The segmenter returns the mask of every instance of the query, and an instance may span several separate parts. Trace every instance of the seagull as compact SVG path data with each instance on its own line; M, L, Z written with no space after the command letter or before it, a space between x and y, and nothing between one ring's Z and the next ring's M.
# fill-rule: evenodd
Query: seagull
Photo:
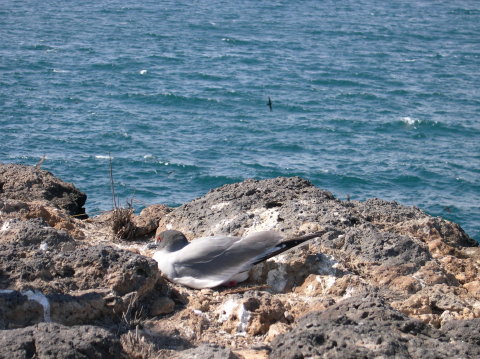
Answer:
M154 253L153 259L157 261L159 269L165 277L171 281L188 287L197 289L217 287L221 285L234 286L238 283L244 281L248 278L248 272L252 266L266 260L291 248L301 244L310 239L319 237L326 232L318 232L284 241L281 235L274 231L263 231L250 234L244 237L214 236L199 238L189 242L181 231L168 230L159 234L157 238L160 242L158 246L159 250Z
M268 105L270 109L271 112L272 110L272 102L270 97L268 97L267 107Z

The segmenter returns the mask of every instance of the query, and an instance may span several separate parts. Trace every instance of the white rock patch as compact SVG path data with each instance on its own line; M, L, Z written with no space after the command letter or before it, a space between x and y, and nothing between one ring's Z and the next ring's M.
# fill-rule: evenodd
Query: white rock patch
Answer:
M266 281L268 286L269 286L276 292L282 292L287 284L288 278L285 268L285 265L280 265L279 267L268 272L267 279Z
M274 229L278 224L279 213L277 208L273 208L267 209L262 208L256 209L247 213L254 216L253 223L250 227L245 230L244 235L247 235L256 232L261 231L265 231Z
M23 292L21 293L27 296L29 300L35 301L42 305L44 313L44 321L47 322L51 322L50 311L50 304L47 297L42 293L38 291L34 291L28 290L30 291Z
M219 317L218 321L221 323L231 319L234 315L238 319L238 323L236 327L237 335L246 335L246 334L251 316L251 312L246 309L243 303L233 299L228 299L222 304L218 310L219 312Z
M227 206L228 206L229 202L220 202L222 203L215 204L210 207L210 209L214 211L219 210L221 210Z

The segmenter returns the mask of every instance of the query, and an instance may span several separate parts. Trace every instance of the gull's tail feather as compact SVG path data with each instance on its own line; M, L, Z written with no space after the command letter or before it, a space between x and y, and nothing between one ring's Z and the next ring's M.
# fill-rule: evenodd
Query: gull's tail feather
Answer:
M253 264L257 264L266 260L281 253L299 245L311 239L319 237L326 233L325 229L324 231L320 231L310 234L298 237L293 238L282 242L277 245L268 253L263 256L258 258Z

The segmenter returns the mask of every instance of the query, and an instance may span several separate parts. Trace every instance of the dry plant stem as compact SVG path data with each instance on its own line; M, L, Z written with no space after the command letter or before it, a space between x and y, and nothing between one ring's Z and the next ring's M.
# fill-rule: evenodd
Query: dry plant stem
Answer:
M222 294L233 294L242 293L253 290L258 290L270 288L270 286L268 285L256 285L258 286L243 287L235 289L233 289L222 292Z
M112 213L112 228L115 240L131 240L135 235L136 227L132 220L133 208L115 208Z
M135 331L131 330L126 334L122 335L121 340L121 344L123 349L128 355L129 359L152 359L157 358L156 352L155 348L153 344L146 341L144 336L140 336L137 325Z
M117 209L118 205L117 204L115 192L113 176L113 171L112 158L110 152L109 154L109 170L110 180L112 195L112 203L113 209Z

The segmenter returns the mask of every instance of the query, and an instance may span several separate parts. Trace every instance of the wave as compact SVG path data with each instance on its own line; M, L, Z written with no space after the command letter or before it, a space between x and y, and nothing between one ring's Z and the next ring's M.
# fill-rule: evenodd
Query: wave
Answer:
M149 104L168 105L175 106L194 105L198 106L208 104L218 103L221 102L217 99L204 97L191 96L185 95L181 95L171 92L156 93L134 92L129 92L131 93L115 94L111 95L120 99L125 99L139 101L143 103Z
M448 13L455 15L480 15L480 9L472 9L458 8L453 10L452 10Z
M251 43L251 41L249 40L240 39L232 37L225 37L221 39L221 40L231 45L247 45Z
M478 133L478 130L469 127L464 124L451 122L449 123L431 119L421 119L411 116L404 116L399 118L385 122L377 122L375 126L375 130L381 132L394 133L397 131L408 129L407 130L423 131L427 134L432 135L438 135L442 134L450 136L452 133L468 136L474 136L474 133Z
M369 85L361 82L351 80L343 79L331 79L325 78L327 79L321 79L311 80L310 82L315 85L324 86L330 86L344 88L354 87L357 88L363 88L370 87Z

